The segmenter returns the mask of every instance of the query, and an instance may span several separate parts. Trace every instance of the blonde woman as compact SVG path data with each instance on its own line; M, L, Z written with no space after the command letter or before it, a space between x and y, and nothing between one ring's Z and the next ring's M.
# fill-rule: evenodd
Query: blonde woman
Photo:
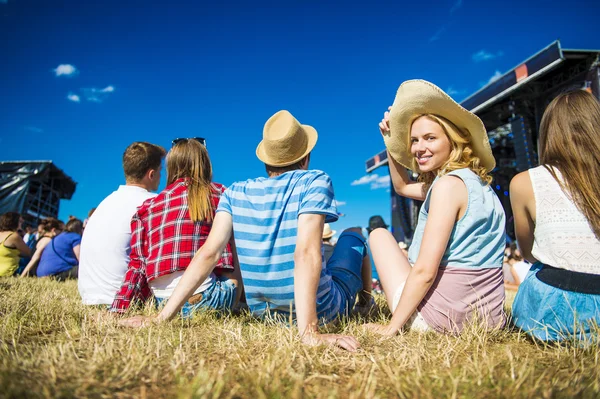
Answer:
M144 202L132 219L132 231L130 261L123 283L113 302L111 311L124 313L134 300L144 301L153 296L161 303L169 298L196 253L205 242L210 232L219 199L225 187L212 181L212 167L203 139L174 139L172 148L167 155L167 187L155 197ZM198 288L182 309L182 315L187 318L194 311L201 308L210 308L220 310L230 310L239 300L241 289L241 277L232 239L221 255L216 268Z
M514 177L510 185L510 197L514 215L516 236L522 255L533 264L529 272L521 284L513 305L513 318L516 325L534 337L542 340L555 341L592 336L600 323L600 105L594 95L582 90L578 90L560 95L551 102L541 120L539 146L540 166L521 173Z
M443 333L459 333L470 319L477 318L488 328L501 328L505 323L502 263L505 244L505 214L500 202L489 184L492 179L489 174L495 164L484 126L479 118L462 107L435 85L419 79L402 83L393 105L385 115L379 126L387 147L391 178L395 190L399 195L424 201L407 259L390 232L382 228L375 229L370 236L369 241L375 265L393 316L388 325L368 324L367 328L384 335L395 335L402 327L423 331L431 330ZM409 178L406 167L420 174L419 180L415 182Z

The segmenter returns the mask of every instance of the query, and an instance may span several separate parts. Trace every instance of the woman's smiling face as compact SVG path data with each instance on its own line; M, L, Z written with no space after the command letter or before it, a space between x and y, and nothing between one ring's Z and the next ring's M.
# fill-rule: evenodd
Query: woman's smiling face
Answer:
M435 173L445 164L449 157L452 150L452 146L449 139L440 125L434 121L425 116L421 116L413 122L411 129L411 154L414 156L421 173L433 172Z

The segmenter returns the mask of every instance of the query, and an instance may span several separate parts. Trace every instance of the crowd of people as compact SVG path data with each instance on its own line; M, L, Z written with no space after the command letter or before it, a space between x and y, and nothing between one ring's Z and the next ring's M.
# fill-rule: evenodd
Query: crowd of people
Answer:
M511 182L510 192L518 245L506 246L504 209L490 185L496 164L483 122L436 86L423 80L404 81L378 126L387 151L393 188L399 195L423 201L410 247L395 240L380 216L370 218L367 240L359 227L343 231L333 246L331 225L338 217L332 183L326 172L309 168L318 135L314 127L301 123L287 111L279 111L267 120L255 154L265 166L266 176L235 183L227 188L212 180L212 167L203 138L174 139L170 150L145 142L135 142L126 149L122 160L126 183L103 200L86 222L82 238L83 223L75 218L64 225L53 219L46 220L24 240L18 233L19 215L11 212L0 217L0 276L14 275L19 267L19 257L30 258L19 275L52 276L59 279L77 277L83 304L103 306L113 313L124 313L134 304L154 299L160 312L154 316L136 316L120 319L121 326L135 327L164 322L179 314L184 318L201 309L231 311L244 306L257 318L293 319L304 344L328 343L353 351L360 345L352 335L319 333L319 327L353 312L368 314L374 307L370 252L380 280L382 290L393 317L387 324L367 323L365 328L382 335L395 335L400 329L457 334L475 318L487 329L503 329L508 322L504 310L505 290L518 290L512 309L513 324L537 339L556 341L595 334L600 317L600 103L588 92L577 90L561 94L551 102L542 118L540 130L540 166L518 174ZM167 187L155 195L166 156ZM409 170L419 174L415 182Z

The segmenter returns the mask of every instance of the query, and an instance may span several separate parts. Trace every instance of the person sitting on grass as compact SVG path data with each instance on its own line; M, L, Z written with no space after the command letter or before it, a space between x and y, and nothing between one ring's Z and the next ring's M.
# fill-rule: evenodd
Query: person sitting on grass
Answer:
M41 257L37 270L37 277L53 277L59 281L63 281L69 279L76 279L78 275L78 269L80 254L81 235L83 230L83 224L81 220L72 217L66 224L64 231L52 238L43 251Z
M32 276L37 276L37 268L44 250L54 237L62 231L61 226L62 222L54 218L48 218L41 221L38 226L38 230L39 236L36 242L35 250L30 260L21 273L19 277Z
M88 305L111 305L127 271L130 258L131 220L138 208L147 200L154 197L160 184L163 160L166 155L165 149L161 146L146 142L133 142L124 151L122 160L125 182L109 195L95 208L88 215L89 220L84 225L84 232L81 244L81 259L79 267L78 288L83 304Z
M496 166L483 123L477 116L463 108L435 85L422 80L409 80L399 87L393 106L389 108L379 126L387 148L392 182L395 191L400 195L424 202L420 210L418 221L407 259L389 231L380 227L371 232L369 242L374 262L393 316L388 325L368 324L367 328L379 334L393 335L403 328L444 333L460 333L468 321L478 317L488 329L502 328L505 324L502 262L505 243L505 215L502 205L490 185L492 179L489 173ZM410 180L406 167L420 174L418 183Z
M371 271L364 238L360 228L348 229L341 234L329 262L325 263L322 254L322 234L325 222L335 222L338 218L331 179L323 171L309 170L310 154L317 141L317 132L313 127L301 124L287 111L279 111L265 123L263 138L256 150L257 156L265 165L268 176L235 183L225 191L221 199L210 235L204 246L198 251L167 304L155 320L159 322L172 318L214 268L222 251L233 235L237 246L248 306L254 316L286 320L295 319L302 342L312 345L328 343L353 351L360 345L354 337L337 334L319 334L318 326L335 320L351 312L358 297L358 306L367 307L371 304ZM123 322L126 326L141 326L149 319L137 317Z
M221 184L212 182L212 166L203 139L175 139L166 159L167 171L167 187L155 197L146 200L133 216L131 223L131 249L129 265L120 289L116 295L111 308L113 312L124 313L134 300L144 302L154 296L159 304L170 298L198 249L203 247L211 230L216 209L219 203L219 198L225 189ZM242 291L240 273L232 240L225 243L215 258L216 268L203 278L186 299L182 312L182 317L189 317L197 309L207 308L230 311L238 302Z
M600 319L600 104L593 95L583 90L577 90L559 95L549 105L543 115L540 126L539 150L540 166L530 169L515 176L510 183L510 199L514 215L516 239L523 256L533 264L520 286L513 303L512 314L514 324L531 336L544 341L560 341L568 339L598 339Z
M0 277L4 277L13 276L19 265L20 258L30 256L30 249L25 242L17 232L22 219L19 213L15 212L8 212L0 216Z
M504 284L506 290L513 291L517 291L521 283L525 278L530 268L530 264L525 261L521 255L520 251L517 247L516 242L512 242L509 247L505 249L504 261L503 262L503 272L505 281Z

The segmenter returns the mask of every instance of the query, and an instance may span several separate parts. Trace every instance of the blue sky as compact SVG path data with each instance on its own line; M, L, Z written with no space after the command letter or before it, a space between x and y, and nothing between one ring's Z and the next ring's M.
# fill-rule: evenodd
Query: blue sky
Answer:
M325 2L312 0L279 2L224 2L220 5L198 2L0 0L0 80L0 160L51 159L79 184L72 200L61 202L60 218L75 215L82 218L122 182L121 155L126 146L137 139L170 147L172 138L206 136L217 181L229 186L232 182L264 175L264 167L254 155L265 122L275 112L284 108L319 131L319 140L312 156L311 167L324 170L332 177L340 211L346 215L332 226L336 230L366 224L370 215L381 214L390 222L389 183L383 170L366 179L364 161L384 148L377 126L384 110L393 100L396 89L407 78L429 79L460 101L499 74L510 69L558 38L565 48L600 48L600 41L592 32L600 14L600 3L587 1L474 2L466 0L405 2Z

